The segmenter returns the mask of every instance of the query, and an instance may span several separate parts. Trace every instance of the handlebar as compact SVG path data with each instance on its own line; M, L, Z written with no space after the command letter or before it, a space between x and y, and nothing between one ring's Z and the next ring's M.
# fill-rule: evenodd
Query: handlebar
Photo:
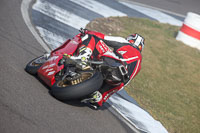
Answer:
M84 33L88 30L86 29L80 28L79 32L84 35L86 34Z

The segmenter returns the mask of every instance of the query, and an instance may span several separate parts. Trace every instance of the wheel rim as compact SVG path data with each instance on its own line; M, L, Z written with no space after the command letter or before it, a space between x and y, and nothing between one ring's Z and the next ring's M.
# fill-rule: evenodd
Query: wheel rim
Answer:
M46 60L44 56L42 56L34 60L29 64L32 66L39 66L43 64Z
M76 80L69 81L65 79L65 80L58 81L57 84L58 87L65 87L78 84L86 80L90 79L93 75L93 73L91 72L81 72L83 73L79 73L81 74L80 78L74 79Z

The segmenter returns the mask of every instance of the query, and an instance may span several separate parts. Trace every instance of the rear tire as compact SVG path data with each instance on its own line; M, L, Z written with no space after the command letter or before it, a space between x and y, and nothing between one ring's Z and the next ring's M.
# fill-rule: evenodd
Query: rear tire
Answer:
M99 90L103 83L103 78L101 73L100 72L84 71L82 72L85 73L91 73L92 75L86 79L79 83L74 85L65 85L61 83L62 81L60 80L55 82L50 91L51 94L57 99L62 101L65 100L73 100L82 98L94 92L95 91Z

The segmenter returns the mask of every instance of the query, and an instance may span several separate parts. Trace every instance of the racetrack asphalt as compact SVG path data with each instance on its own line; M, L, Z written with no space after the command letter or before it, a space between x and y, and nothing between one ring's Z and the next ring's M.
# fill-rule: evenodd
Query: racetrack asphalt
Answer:
M108 109L104 109L96 111L75 102L69 102L68 104L58 101L48 93L48 88L44 85L36 78L30 75L24 71L26 64L32 59L44 53L45 51L35 39L27 27L22 17L20 8L22 0L1 0L0 3L0 64L0 130L1 133L49 133L85 133L91 133L95 132L98 133L102 132L109 133L119 133L132 132L129 128L110 113Z

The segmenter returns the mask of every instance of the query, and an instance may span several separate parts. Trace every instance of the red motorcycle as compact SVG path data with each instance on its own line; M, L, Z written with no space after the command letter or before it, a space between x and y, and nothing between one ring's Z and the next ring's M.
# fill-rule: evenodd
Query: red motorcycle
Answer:
M79 65L79 61L68 58L68 56L76 55L79 45L81 45L81 37L84 33L81 32L72 39L67 40L63 45L54 50L49 54L45 54L41 56L34 59L28 63L25 69L27 72L33 75L37 75L41 79L51 88L50 93L56 98L60 100L69 100L85 98L86 97L95 91L99 90L103 83L107 83L115 85L119 84L124 81L128 79L127 71L119 61L113 61L113 58L104 57L103 54L98 56L101 57L97 60L89 60L87 66L83 71ZM121 76L122 81L116 81L112 79L113 74ZM112 52L110 48L100 41L98 45L102 45L103 48L107 47L105 50Z

